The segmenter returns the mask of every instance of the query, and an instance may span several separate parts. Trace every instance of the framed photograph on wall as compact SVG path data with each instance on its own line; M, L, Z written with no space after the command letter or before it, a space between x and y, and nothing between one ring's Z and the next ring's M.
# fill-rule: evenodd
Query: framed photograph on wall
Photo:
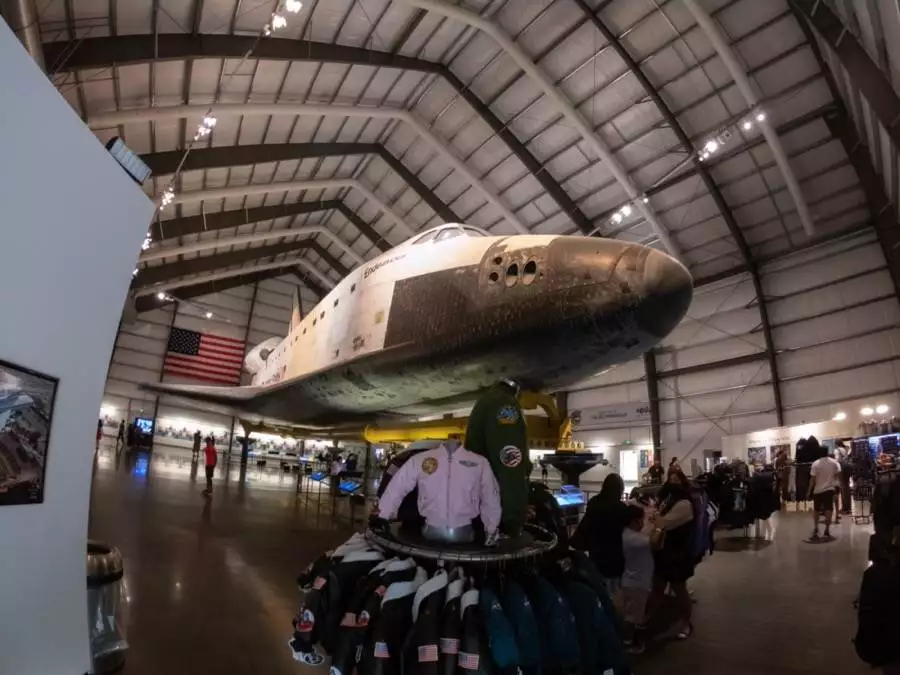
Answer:
M0 360L0 506L38 504L44 502L44 484L48 448L58 379Z

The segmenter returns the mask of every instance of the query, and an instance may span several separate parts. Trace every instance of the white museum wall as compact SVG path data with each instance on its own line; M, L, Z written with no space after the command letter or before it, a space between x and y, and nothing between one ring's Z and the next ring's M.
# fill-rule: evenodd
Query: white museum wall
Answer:
M8 290L3 299L4 328L0 335L0 358L60 378L47 454L43 504L0 507L0 529L6 541L0 560L0 672L21 675L73 675L90 669L85 560L93 442L104 377L125 295L154 206L107 152L40 71L4 22L0 22L0 78L14 94L0 108L0 134L7 159L0 186L5 218L0 283Z

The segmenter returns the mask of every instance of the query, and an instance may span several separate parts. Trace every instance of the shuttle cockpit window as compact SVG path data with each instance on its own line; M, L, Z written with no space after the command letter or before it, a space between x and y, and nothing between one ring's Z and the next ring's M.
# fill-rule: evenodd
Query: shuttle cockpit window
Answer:
M408 244L415 245L443 242L460 236L477 237L490 236L488 232L474 226L455 224L446 224L434 228L423 233L416 238L407 241Z

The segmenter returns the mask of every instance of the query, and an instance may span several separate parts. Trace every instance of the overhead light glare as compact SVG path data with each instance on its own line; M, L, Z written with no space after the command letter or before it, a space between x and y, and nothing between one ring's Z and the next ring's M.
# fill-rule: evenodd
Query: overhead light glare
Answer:
M626 218L632 214L632 207L627 204L622 207L621 212Z
M285 7L287 11L292 13L296 13L300 12L303 6L301 0L286 0Z
M704 148L706 152L710 154L715 152L719 147L719 143L715 140L711 139L705 144Z
M158 292L157 295L157 299L161 301L162 301L166 300L167 295L163 292Z
M747 120L743 122L742 127L745 131L749 131L752 127L753 126L752 121L748 120Z
M265 36L270 36L272 32L271 28L269 24L266 24L263 29L263 32Z
M649 197L645 195L644 197L643 195L642 202L645 204L649 203Z
M275 14L272 18L272 27L277 30L286 27L287 23L287 19L283 15L279 14Z
M135 268L132 273L132 276L135 277L137 276L139 271L138 268Z
M887 413L890 409L888 405L884 404L878 404L875 409L875 412L882 415Z
M847 414L844 412L837 412L833 418L834 421L843 421L847 418Z
M864 416L869 416L873 415L874 411L872 408L867 406L860 409L860 414Z
M767 115L763 112L761 111L756 114L755 118L757 122L761 122L765 121Z
M205 316L208 319L212 319L213 317L213 313L211 312L207 312L206 311Z
M620 224L623 220L623 216L621 212L617 212L612 215L611 220L613 224Z

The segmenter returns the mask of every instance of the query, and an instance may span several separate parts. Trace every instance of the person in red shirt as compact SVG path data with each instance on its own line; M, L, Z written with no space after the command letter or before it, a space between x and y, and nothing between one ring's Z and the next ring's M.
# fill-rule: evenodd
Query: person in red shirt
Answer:
M206 482L207 486L203 493L203 496L212 497L213 485L212 481L217 461L217 454L213 438L214 437L210 436L206 439L205 454L205 460Z

